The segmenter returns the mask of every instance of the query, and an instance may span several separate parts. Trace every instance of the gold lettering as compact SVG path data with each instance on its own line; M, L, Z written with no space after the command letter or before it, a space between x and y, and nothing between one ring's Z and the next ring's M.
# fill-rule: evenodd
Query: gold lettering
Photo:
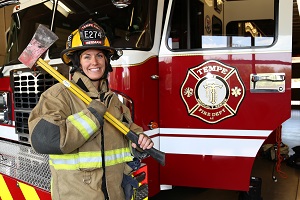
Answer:
M212 116L210 115L212 114L206 111L201 108L200 107L199 111L202 115L210 117L208 116Z
M215 117L221 116L224 112L225 114L225 110L223 107L223 109L217 112L212 113L212 116L214 117L217 116Z
M225 68L221 66L205 66L197 70L197 74L198 72L201 76L203 73L214 72L219 72L225 75L228 73L228 69Z

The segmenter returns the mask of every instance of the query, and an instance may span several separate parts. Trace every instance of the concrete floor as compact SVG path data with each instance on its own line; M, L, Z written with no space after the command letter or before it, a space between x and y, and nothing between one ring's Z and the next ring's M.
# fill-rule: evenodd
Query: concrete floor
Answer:
M262 186L261 191L263 200L300 200L300 169L296 169L286 165L286 161L283 161L280 166L281 173L275 170L274 174L277 180L278 181L274 181L272 175L274 164L275 162L261 157L257 157L252 171L252 176L258 177L262 178ZM196 188L180 187L175 187L171 190L162 191L153 197L149 198L149 200L239 200L239 192L235 191L220 190ZM282 129L282 142L289 146L289 153L290 155L294 154L294 150L290 149L296 146L300 146L300 109L293 109L291 114L291 118L283 124Z

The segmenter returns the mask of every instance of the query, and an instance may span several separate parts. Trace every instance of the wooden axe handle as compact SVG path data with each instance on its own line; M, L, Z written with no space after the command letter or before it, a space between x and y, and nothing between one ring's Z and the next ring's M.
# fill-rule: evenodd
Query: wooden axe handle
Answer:
M67 79L61 74L42 59L40 58L35 62L51 75L58 81L64 85L72 92L83 101L88 105L92 100L88 95L74 84ZM127 136L127 138L138 145L137 141L138 139L138 134L132 131L108 112L105 112L104 117L107 121L108 121L121 132L125 135ZM165 164L165 153L158 150L153 147L150 149L143 150L145 151L162 165L164 166Z

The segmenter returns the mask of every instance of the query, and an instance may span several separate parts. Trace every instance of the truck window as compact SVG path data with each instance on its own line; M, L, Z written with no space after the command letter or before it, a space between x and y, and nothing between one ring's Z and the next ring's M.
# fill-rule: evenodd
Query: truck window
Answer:
M114 6L111 0L96 1L92 0L79 1L79 0L62 0L58 2L57 10L53 9L53 1L44 2L37 5L28 7L13 14L11 27L9 35L6 64L20 63L17 58L24 49L29 43L39 24L42 24L50 28L57 34L59 38L49 49L49 56L51 59L60 58L60 53L65 47L65 43L69 34L77 28L87 20L91 19L103 27L112 46L116 48L141 50L146 51L151 49L154 41L156 10L157 0L152 0L134 1L127 7L121 9ZM20 25L19 29L17 25Z
M171 21L168 33L168 47L172 50L190 50L197 49L240 48L268 46L272 45L275 39L275 15L274 17L275 4L274 0L246 0L242 1L226 0L176 0L172 7ZM259 7L263 7L266 9L255 9Z
M128 7L122 8L117 8L109 1L100 1L86 0L81 3L79 1L67 0L60 1L69 8L70 12L67 16L59 12L55 15L55 32L59 37L59 39L51 49L50 54L50 58L54 58L60 56L58 55L65 47L65 43L69 34L83 23L90 18L100 25L105 31L110 43L110 45L116 48L128 49L149 50L151 49L153 45L157 0L153 0L133 1Z
M49 28L51 23L52 11L49 9L42 3L28 8L16 13L12 14L12 18L11 22L10 31L8 35L7 49L6 60L6 64L14 64L19 63L18 58L21 53L24 49L29 43L39 24L43 24Z

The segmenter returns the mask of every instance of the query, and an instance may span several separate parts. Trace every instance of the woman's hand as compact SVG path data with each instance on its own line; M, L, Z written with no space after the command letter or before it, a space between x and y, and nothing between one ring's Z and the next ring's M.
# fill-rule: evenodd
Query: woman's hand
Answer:
M140 133L142 134L139 134L138 144L141 149L143 149L143 150L152 148L154 145L154 144L151 139L152 138L150 138L146 135L144 133ZM132 147L135 148L138 146L134 143L132 143Z

